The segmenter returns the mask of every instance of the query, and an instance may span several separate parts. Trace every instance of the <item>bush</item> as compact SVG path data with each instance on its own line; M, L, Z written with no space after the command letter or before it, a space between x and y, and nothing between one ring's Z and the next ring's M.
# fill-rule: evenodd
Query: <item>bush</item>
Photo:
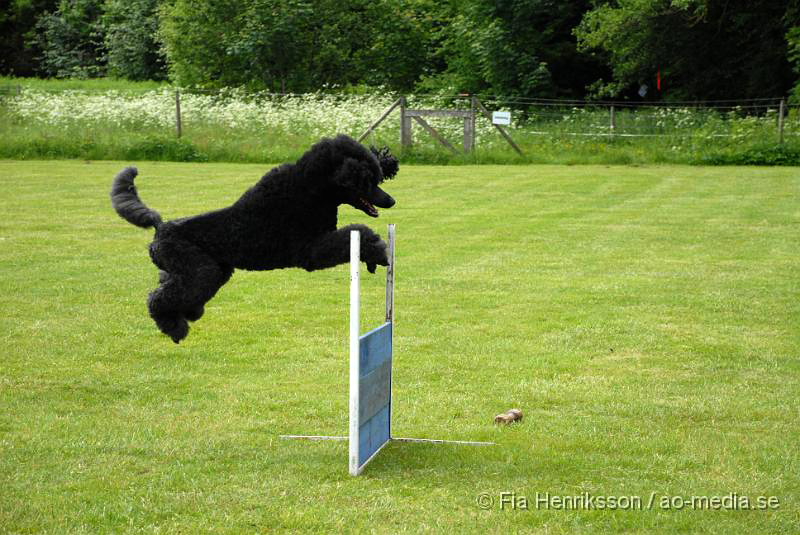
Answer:
M748 165L771 166L795 166L800 165L800 147L781 144L776 144L747 148L739 151L721 152L713 153L709 155L701 157L697 163L708 165Z
M129 145L124 149L125 159L132 160L146 160L192 162L203 162L208 161L208 157L200 151L191 143L185 140L159 136L149 136L142 139L136 140Z

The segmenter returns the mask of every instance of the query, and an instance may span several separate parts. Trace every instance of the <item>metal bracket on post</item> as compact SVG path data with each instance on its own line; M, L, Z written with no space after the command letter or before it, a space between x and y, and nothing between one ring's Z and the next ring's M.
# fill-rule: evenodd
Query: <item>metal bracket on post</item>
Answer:
M385 321L393 323L395 315L394 310L394 279L395 275L394 270L395 238L395 224L388 224L387 249L387 255L389 263L386 276L386 316Z

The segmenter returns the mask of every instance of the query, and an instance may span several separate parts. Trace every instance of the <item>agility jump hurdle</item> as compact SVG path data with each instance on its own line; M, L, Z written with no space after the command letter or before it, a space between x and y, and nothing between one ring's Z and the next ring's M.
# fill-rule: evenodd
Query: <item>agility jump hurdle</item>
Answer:
M349 436L293 435L280 435L285 439L331 440L349 440L349 470L351 475L359 475L380 450L390 441L477 445L495 445L490 442L479 442L393 437L391 432L392 412L392 364L393 350L395 247L395 225L388 225L388 261L386 287L386 308L385 323L360 336L360 232L351 231L350 267L349 370Z

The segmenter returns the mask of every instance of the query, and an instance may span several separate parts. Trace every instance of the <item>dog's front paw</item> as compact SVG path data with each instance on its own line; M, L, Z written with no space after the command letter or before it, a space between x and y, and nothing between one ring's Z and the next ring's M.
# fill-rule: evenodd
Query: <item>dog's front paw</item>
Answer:
M387 252L388 248L386 243L375 235L375 240L366 244L365 251L362 251L362 256L369 272L371 273L375 273L377 265L388 266L389 264Z

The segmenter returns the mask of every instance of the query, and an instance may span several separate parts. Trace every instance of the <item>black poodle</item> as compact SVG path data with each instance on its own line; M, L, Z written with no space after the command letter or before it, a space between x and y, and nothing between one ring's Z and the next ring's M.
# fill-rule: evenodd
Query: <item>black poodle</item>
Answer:
M369 150L351 138L341 135L333 139L324 139L314 145L295 164L283 164L271 170L230 207L195 216L163 222L159 214L143 204L133 183L137 170L131 166L123 170L114 178L111 193L112 205L119 215L131 223L144 228L155 227L155 237L149 248L150 258L160 270L160 286L150 293L148 300L149 313L161 331L178 343L188 335L188 321L196 321L203 315L204 306L229 279L235 268L250 270L267 270L299 266L309 271L332 267L349 261L350 230L361 232L361 258L373 274L377 265L388 265L386 243L366 225L355 224L336 229L338 205L348 204L373 217L379 216L376 207L391 208L395 200L378 186L383 180L393 177L398 169L397 161L386 148Z

